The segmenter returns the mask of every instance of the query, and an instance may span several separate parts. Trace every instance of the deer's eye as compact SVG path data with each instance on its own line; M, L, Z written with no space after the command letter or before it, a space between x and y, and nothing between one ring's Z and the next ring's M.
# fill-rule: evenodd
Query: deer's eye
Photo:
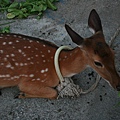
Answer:
M99 67L100 68L104 67L103 66L103 64L102 63L98 61L94 61L95 66Z

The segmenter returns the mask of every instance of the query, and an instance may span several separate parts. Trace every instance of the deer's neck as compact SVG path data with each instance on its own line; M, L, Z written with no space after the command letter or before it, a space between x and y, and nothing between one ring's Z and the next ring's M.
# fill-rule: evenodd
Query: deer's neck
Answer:
M62 73L63 76L66 77L70 77L84 70L87 66L87 59L85 53L78 47L74 48L73 50L69 51L62 51L60 55L59 61L60 65L60 69Z

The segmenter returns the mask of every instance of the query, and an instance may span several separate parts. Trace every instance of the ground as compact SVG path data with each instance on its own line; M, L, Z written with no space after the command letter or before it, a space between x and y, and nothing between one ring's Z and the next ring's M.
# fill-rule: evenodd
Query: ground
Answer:
M120 120L120 106L117 106L117 104L120 100L118 97L118 92L111 88L106 81L102 79L99 83L98 87L92 92L86 95L82 95L77 98L63 98L56 100L50 100L37 98L33 99L14 99L14 95L18 93L18 87L11 88L7 88L2 90L2 94L0 97L0 120ZM43 38L47 40L52 41L56 44L60 46L61 45L69 45L74 46L67 33L64 28L64 24L67 23L83 37L87 37L91 35L88 28L87 22L90 11L94 8L99 14L102 21L103 28L105 37L107 42L111 39L117 29L120 25L120 1L118 0L78 0L58 0L61 1L57 3L58 11L54 11L48 10L45 12L43 17L39 20L36 19L35 16L20 20L21 19L9 20L10 21L16 21L10 24L11 32L23 34L36 37ZM90 85L94 83L96 77L96 73L91 69L88 69L73 77L76 84L80 85L83 89L87 89ZM116 68L120 75L120 33L116 38L113 45L116 55ZM6 17L2 14L0 14L0 23L4 23L9 21L4 19Z

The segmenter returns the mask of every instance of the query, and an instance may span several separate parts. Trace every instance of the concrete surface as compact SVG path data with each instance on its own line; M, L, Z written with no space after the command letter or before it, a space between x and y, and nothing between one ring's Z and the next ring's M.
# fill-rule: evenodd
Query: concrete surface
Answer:
M0 97L0 120L120 120L120 106L115 106L120 100L118 97L118 93L112 88L102 79L99 84L97 88L92 92L86 95L83 95L78 98L64 98L56 100L50 100L37 98L33 99L14 99L14 95L18 93L18 87L11 88L7 88L2 90L2 94ZM19 33L46 39L47 40L52 41L56 44L60 46L61 45L70 45L74 46L64 28L64 24L67 23L71 25L78 33L84 37L87 37L91 35L88 28L87 23L88 16L91 10L95 8L99 14L101 18L105 36L107 42L109 41L120 24L120 0L64 0L60 0L60 2L56 4L58 7L58 11L55 12L50 10L47 10L41 20L37 20L34 15L34 17L29 17L28 19L18 20L16 19L14 23L10 24L11 32L15 33ZM88 69L78 75L74 76L75 83L80 85L83 89L87 89L95 80L96 74L92 69ZM120 33L115 40L114 45L114 49L116 53L116 67L118 72L120 73ZM5 18L4 14L0 13L0 23L9 22L3 18ZM12 21L14 20L9 20Z

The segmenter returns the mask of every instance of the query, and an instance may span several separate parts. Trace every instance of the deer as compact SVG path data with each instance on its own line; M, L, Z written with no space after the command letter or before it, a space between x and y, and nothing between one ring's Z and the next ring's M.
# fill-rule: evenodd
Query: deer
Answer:
M59 47L51 42L38 38L28 36L19 34L9 33L0 33L0 89L8 87L18 86L20 92L16 98L35 98L35 97L39 98L56 99L58 95L58 91L54 88L59 85L59 79L56 73L54 63L54 56L56 51ZM83 38L77 33L69 26L65 23L65 28L73 42L78 46L70 50L62 50L59 57L59 64L61 72L64 77L70 77L79 73L89 67L93 68L96 72L108 82L112 87L118 91L120 91L120 77L117 72L114 61L115 57L113 51L105 41L103 30L100 18L98 14L94 8L89 14L88 23L89 27L92 29L93 35L87 38Z

